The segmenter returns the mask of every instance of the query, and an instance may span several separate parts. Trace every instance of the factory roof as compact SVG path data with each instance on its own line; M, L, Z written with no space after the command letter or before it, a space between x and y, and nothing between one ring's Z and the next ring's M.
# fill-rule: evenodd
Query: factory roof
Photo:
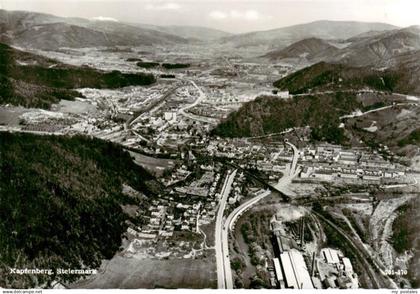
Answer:
M281 264L285 275L286 283L288 288L301 289L312 289L314 288L307 268L304 259L302 255L298 250L292 249L292 250L285 252L280 255Z

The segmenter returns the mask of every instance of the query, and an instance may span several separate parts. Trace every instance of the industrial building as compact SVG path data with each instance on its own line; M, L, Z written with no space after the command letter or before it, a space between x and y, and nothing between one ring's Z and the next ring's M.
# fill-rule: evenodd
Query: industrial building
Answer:
M311 278L305 263L303 256L299 251L295 249L291 249L290 251L286 251L280 254L281 274L279 270L279 266L276 267L276 258L274 261L275 268L278 279L280 284L284 279L284 284L285 288L300 289L314 289Z
M285 283L283 274L281 268L280 262L278 258L274 258L273 260L275 272L278 283L280 287L281 288L285 288Z
M321 250L321 254L322 253L324 257L326 262L329 264L339 264L340 262L339 256L339 252L336 250L328 248L325 248Z
M350 260L348 260L350 259L346 257L342 259L342 260L344 266L344 270L348 276L352 275L353 273L353 268Z

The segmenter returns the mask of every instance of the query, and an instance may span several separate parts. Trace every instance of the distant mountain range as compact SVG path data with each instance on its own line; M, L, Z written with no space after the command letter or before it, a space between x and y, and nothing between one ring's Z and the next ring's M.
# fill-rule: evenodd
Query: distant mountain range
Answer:
M399 29L384 32L380 34L375 33L371 36L367 36L355 40L348 46L342 49L332 56L325 55L324 57L326 61L338 62L343 63L350 64L354 66L370 66L385 67L394 66L398 64L399 55L413 52L420 49L420 27L407 27L409 28Z
M385 68L399 66L403 59L407 61L407 55L413 54L420 49L420 28L416 26L411 27L386 31L371 31L360 34L338 43L322 39L312 38L304 39L294 43L285 48L271 51L263 56L271 61L299 62L306 61L308 65L323 61L334 63L348 64L354 66L371 66L379 68ZM411 59L412 63L417 60Z
M191 44L199 42L210 42L235 48L253 46L262 46L261 56L271 62L284 62L299 63L299 67L314 64L321 61L346 64L354 66L395 67L403 62L407 68L411 63L418 64L417 58L408 56L420 48L420 28L415 26L406 28L399 28L388 24L342 21L319 21L271 30L254 32L236 35L218 30L202 27L174 26L160 26L141 24L130 24L107 20L72 18L67 18L46 14L33 12L0 10L0 43L26 48L32 48L46 50L55 50L63 47L78 48L90 47L137 46L143 45L150 46L156 45L167 46L178 44Z
M53 50L62 47L79 48L77 47L122 46L156 45L185 44L198 41L207 41L224 37L230 36L230 33L204 27L170 26L166 27L140 24L131 24L105 20L74 18L69 18L59 17L47 14L21 11L12 11L0 10L0 42L22 47L29 47L47 50Z
M214 29L202 27L176 26L160 26L141 24L132 24L106 20L58 17L53 15L32 12L0 10L0 42L6 43L17 46L52 50L62 47L89 47L125 45L129 46L185 44L201 41L215 41L223 45L237 47L245 47L257 45L263 45L274 50L281 49L295 42L308 38L313 38L329 40L345 39L350 38L373 31L382 31L398 29L396 26L380 23L345 22L335 21L320 21L271 30L254 32L237 35Z
M125 45L129 46L144 45L167 45L177 43L188 42L187 39L163 32L146 28L137 27L132 25L110 21L89 20L76 18L66 18L58 17L46 14L18 11L10 11L0 10L0 41L17 46L28 47L50 50L56 49L62 47L89 47Z
M268 53L264 56L271 60L290 59L299 59L312 60L321 59L325 56L331 55L335 55L339 50L338 48L330 44L326 41L318 38L308 38L297 42L290 45L283 49L274 50Z
M204 41L211 41L219 39L225 37L233 36L234 34L223 31L215 29L205 27L183 26L158 26L142 24L132 24L137 27L147 28L158 31L177 36L183 38L191 40Z
M271 30L253 32L226 37L221 40L222 43L229 44L235 47L240 47L257 46L263 44L267 45L274 49L277 48L283 48L298 41L309 38L315 38L328 40L347 39L366 32L373 31L383 31L397 29L397 27L389 24L381 23L353 22L351 21L318 21L310 23L297 25Z

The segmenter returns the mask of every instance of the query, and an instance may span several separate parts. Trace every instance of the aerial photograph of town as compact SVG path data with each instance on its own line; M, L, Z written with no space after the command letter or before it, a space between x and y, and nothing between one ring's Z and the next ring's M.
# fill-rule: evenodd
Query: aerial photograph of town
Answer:
M397 293L417 293L420 280L420 1L414 0L179 0L0 0L0 293L45 293L68 292L87 293L94 289L238 289L349 290L374 289ZM15 292L33 289L41 292Z

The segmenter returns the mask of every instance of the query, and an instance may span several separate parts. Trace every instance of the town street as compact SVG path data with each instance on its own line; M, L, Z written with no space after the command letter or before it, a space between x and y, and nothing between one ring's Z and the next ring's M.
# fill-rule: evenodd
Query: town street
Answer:
M238 218L251 207L256 203L267 196L271 194L271 190L267 190L262 193L256 197L244 203L238 207L229 215L224 224L221 234L222 244L224 252L223 257L222 255L223 260L223 264L225 265L224 275L225 287L221 287L228 289L233 289L233 280L231 268L230 264L229 247L229 231L234 230L234 225Z
M204 100L206 99L206 95L205 94L197 85L194 81L190 81L192 85L196 88L199 93L199 97L191 104L179 109L180 114L193 120L196 120L201 122L213 124L217 123L217 120L212 118L204 117L192 114L193 113L189 113L186 111L198 105Z
M217 271L218 289L224 289L229 287L233 289L233 285L231 279L230 265L229 260L225 261L224 257L229 255L228 247L227 242L223 243L224 242L222 236L224 223L224 219L223 217L228 197L230 193L235 176L236 176L237 170L235 170L227 176L223 185L221 193L221 198L218 211L216 220L215 237L216 262L217 266ZM226 278L226 271L229 271L230 275L230 280L228 284Z
M271 190L267 190L237 207L227 218L222 227L221 235L216 229L216 243L220 234L222 249L221 247L223 261L218 261L218 288L233 289L233 279L230 265L229 248L229 231L233 231L234 225L239 217L259 201L271 194ZM294 153L292 161L289 169L279 181L276 187L280 191L284 189L298 173L297 169L298 151L295 145L288 142L285 143L292 147ZM226 199L222 200L219 210L217 225L219 222L219 216L221 206L226 204ZM219 271L219 264L220 262L220 268L224 268ZM215 248L219 248L217 244ZM221 277L222 273L225 277ZM216 250L217 257L219 256ZM225 186L227 184L225 180Z

